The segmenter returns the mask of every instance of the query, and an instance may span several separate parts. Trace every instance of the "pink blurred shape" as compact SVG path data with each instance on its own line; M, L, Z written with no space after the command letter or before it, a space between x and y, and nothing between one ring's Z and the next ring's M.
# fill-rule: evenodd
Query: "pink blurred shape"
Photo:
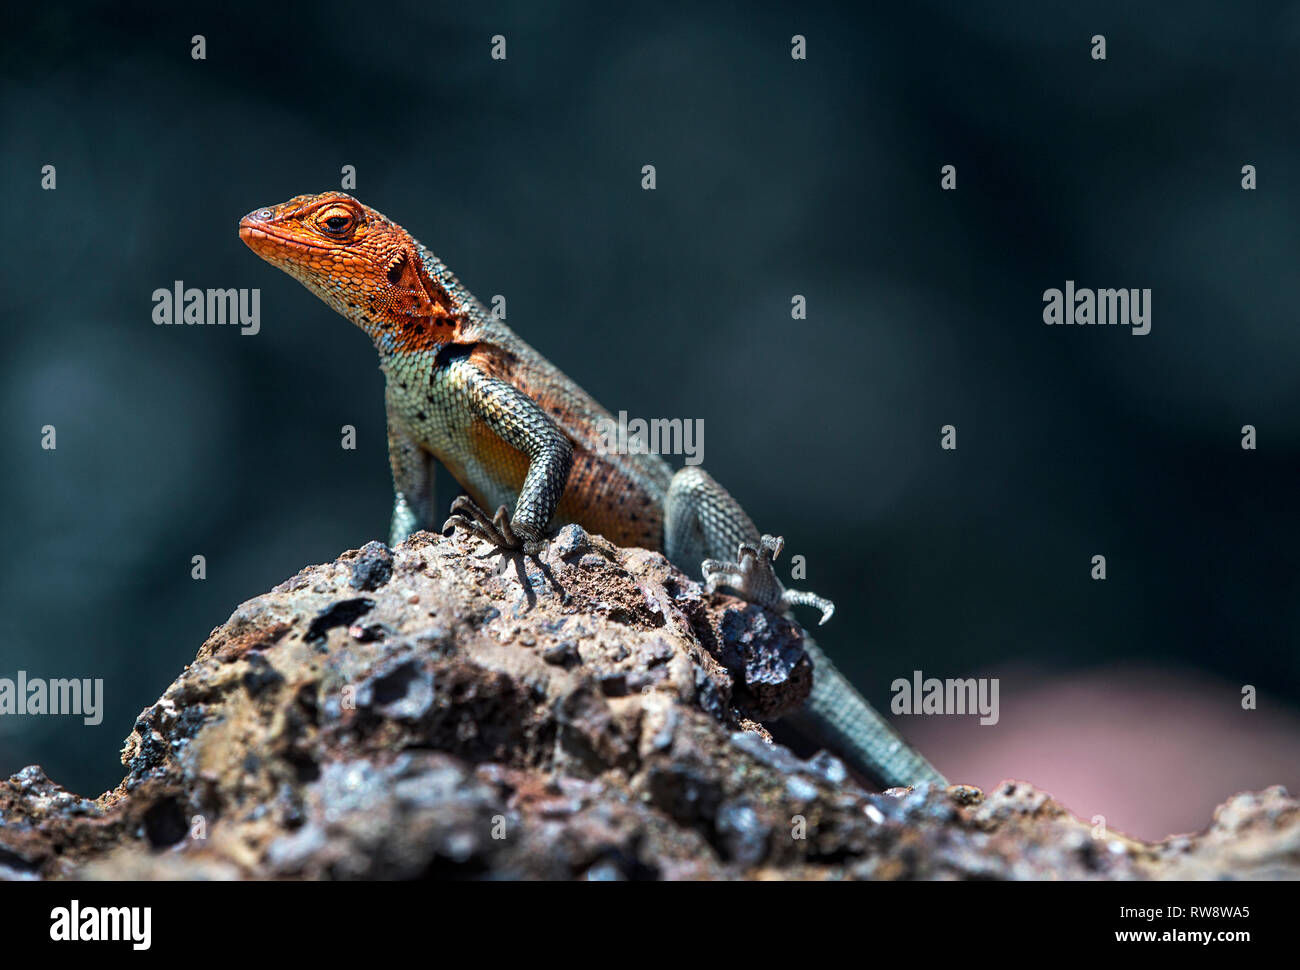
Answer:
M1062 677L1017 668L975 676L999 676L999 723L981 727L977 716L902 716L894 722L951 780L990 789L1006 778L1026 781L1054 795L1068 810L1085 819L1102 814L1108 827L1150 841L1175 833L1200 831L1209 825L1214 808L1236 792L1283 784L1293 794L1300 789L1300 715L1261 694L1254 711L1242 710L1242 686L1179 670L1117 665Z

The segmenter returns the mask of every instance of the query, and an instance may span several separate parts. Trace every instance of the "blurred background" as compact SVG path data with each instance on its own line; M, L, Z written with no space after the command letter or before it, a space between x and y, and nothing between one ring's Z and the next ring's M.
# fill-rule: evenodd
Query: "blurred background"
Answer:
M1187 3L1167 12L1124 4L891 5L852 12L810 2L696 8L664 2L608 12L599 5L511 3L318 3L288 14L265 4L52 6L10 14L0 65L7 212L0 366L0 532L0 676L104 678L104 718L0 717L0 776L37 762L66 787L93 796L121 779L117 750L133 724L238 604L311 565L386 534L390 504L381 376L367 338L238 241L236 220L257 206L339 186L341 166L357 167L355 195L409 228L483 300L506 294L510 325L616 413L705 420L704 465L809 567L805 585L840 605L818 638L872 701L887 711L895 677L1000 677L1001 719L902 717L898 724L953 780L988 786L1014 776L1055 793L1074 812L1146 838L1205 827L1213 807L1236 790L1300 782L1300 570L1294 489L1300 465L1300 330L1295 309L1300 258L1300 139L1295 114L1300 7ZM1153 289L1152 332L1044 326L1042 292L1065 283ZM196 288L260 287L262 331L153 325L151 293L178 280ZM943 164L957 166L957 192L939 191ZM943 424L958 427L958 450L939 450ZM658 190L641 191L641 165L657 166ZM338 447L342 424L359 429L355 452ZM1258 451L1241 450L1242 424L1258 428ZM807 36L807 61L790 59L791 35ZM1242 165L1257 166L1258 191L1241 190ZM791 295L807 297L807 320L790 320ZM492 35L507 37L507 60L489 58ZM1089 578L1093 555L1107 556L1108 579ZM1242 685L1258 689L1258 710L1241 710ZM44 164L57 166L57 190L41 191ZM194 554L207 557L207 580L189 578ZM207 60L191 60L192 35L205 35ZM57 451L40 449L45 424L57 427ZM1089 56L1096 33L1106 35L1107 60Z

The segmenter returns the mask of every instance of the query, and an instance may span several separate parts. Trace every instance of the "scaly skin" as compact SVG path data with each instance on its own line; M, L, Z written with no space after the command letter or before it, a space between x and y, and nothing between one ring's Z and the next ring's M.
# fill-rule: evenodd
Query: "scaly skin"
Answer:
M661 549L663 501L673 473L657 455L599 456L597 422L610 414L487 311L437 258L392 221L339 192L298 198L250 214L240 224L240 237L261 257L289 273L370 336L378 351L387 382L390 447L395 480L417 522L427 527L433 522L423 497L432 491L432 469L418 467L427 453L437 456L480 507L516 506L513 528L527 540L541 540L549 526L574 522L619 544ZM543 514L552 497L544 482L522 497L530 464L530 454L506 436L527 435L528 428L496 428L486 405L507 386L535 401L571 446L572 461L567 480L552 485L562 493L553 520ZM330 219L353 219L337 239L328 233Z
M396 492L391 540L395 545L413 531L434 526L433 458L443 463L469 495L452 503L451 525L469 530L504 549L536 552L558 526L574 522L619 544L660 550L682 570L774 610L786 611L795 604L818 606L827 620L834 606L813 594L783 588L772 567L782 540L760 534L740 505L702 469L688 466L675 474L657 454L602 453L600 426L613 417L566 376L487 311L432 253L394 222L345 194L304 195L251 213L240 222L240 237L262 258L284 270L369 335L377 349L386 381L389 451ZM804 644L815 665L813 695L795 723L885 786L946 782L923 757L910 749L807 638Z

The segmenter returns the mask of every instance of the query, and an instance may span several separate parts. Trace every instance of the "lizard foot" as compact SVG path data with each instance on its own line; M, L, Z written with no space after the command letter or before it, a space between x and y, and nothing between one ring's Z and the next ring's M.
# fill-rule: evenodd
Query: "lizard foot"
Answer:
M709 593L715 592L721 585L736 591L742 598L778 612L795 605L811 606L821 610L822 616L819 625L828 621L834 613L834 605L831 601L806 591L784 589L775 572L774 563L783 548L784 540L780 536L763 535L758 546L743 542L739 545L736 562L708 559L700 565Z
M468 496L461 495L454 500L450 509L451 514L442 527L444 532L449 528L460 528L475 534L501 550L521 552L535 556L545 548L545 541L521 537L512 526L506 507L501 505L492 519Z

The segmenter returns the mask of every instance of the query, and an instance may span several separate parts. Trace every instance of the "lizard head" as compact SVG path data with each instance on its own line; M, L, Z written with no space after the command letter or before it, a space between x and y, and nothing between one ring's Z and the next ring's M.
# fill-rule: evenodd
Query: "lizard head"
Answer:
M391 349L425 349L453 341L461 318L444 288L428 274L421 258L419 245L401 226L341 191L298 196L283 203L254 210L239 221L240 238L263 259L290 274L334 309Z

